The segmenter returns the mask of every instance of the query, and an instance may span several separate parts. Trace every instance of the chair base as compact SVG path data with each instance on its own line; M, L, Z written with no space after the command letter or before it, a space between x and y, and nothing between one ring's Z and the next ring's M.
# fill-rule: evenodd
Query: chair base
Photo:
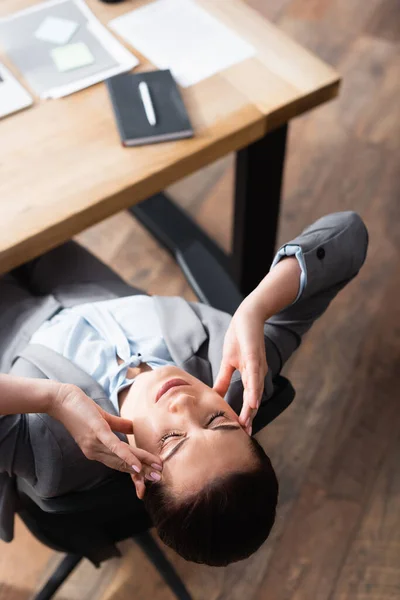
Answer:
M54 572L39 592L34 598L34 600L50 600L82 559L82 556L69 554L65 556Z
M155 567L178 600L192 600L192 597L187 590L179 576L169 561L160 547L149 532L145 532L138 535L133 538Z
M162 550L148 531L132 537L133 539L140 547L161 575L178 600L192 600L192 598L179 576L167 558ZM34 598L34 600L50 600L83 558L82 556L72 554L68 554L63 559L49 579Z

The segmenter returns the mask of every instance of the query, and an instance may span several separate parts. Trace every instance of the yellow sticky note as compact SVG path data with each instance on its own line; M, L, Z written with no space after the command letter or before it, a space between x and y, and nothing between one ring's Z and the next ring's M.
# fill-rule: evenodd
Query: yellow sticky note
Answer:
M60 72L64 72L83 67L91 64L95 61L94 57L86 44L82 42L70 44L64 46L60 46L52 49L51 54L53 60L57 68Z

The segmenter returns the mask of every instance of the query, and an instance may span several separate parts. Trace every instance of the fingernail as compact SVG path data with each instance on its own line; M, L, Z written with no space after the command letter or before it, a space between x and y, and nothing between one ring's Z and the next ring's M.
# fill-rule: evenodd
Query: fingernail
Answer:
M151 472L150 477L151 475L151 478L155 481L157 481L161 480L161 476L160 474L155 472Z
M250 416L245 423L245 426L247 429L250 423Z
M140 473L141 469L135 465L132 465L132 468L135 472Z
M248 429L248 435L251 436L252 434L252 427L251 425Z
M162 466L156 463L152 463L151 466L155 469L161 471L162 471Z

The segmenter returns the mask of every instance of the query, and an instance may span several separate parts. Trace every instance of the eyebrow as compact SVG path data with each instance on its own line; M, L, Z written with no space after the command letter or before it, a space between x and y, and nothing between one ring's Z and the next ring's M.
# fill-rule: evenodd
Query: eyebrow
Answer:
M223 430L221 429L230 430L237 430L241 428L242 427L238 424L239 425L229 424L223 424L215 426L209 429L214 430Z
M163 463L164 463L170 459L181 447L190 437L186 437L176 444L169 454L168 454L166 458L163 459ZM210 429L214 431L215 430L238 430L241 428L240 425L228 424L223 424L210 428Z

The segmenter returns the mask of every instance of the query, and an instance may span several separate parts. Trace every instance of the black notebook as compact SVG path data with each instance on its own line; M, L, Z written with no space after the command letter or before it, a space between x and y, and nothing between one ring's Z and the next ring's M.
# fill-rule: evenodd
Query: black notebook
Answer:
M113 106L117 124L123 145L128 146L133 146L193 137L194 133L178 87L169 70L160 70L143 73L133 74L121 74L111 78L106 81ZM139 85L143 80L147 85L155 116L155 125L150 125L139 89Z

